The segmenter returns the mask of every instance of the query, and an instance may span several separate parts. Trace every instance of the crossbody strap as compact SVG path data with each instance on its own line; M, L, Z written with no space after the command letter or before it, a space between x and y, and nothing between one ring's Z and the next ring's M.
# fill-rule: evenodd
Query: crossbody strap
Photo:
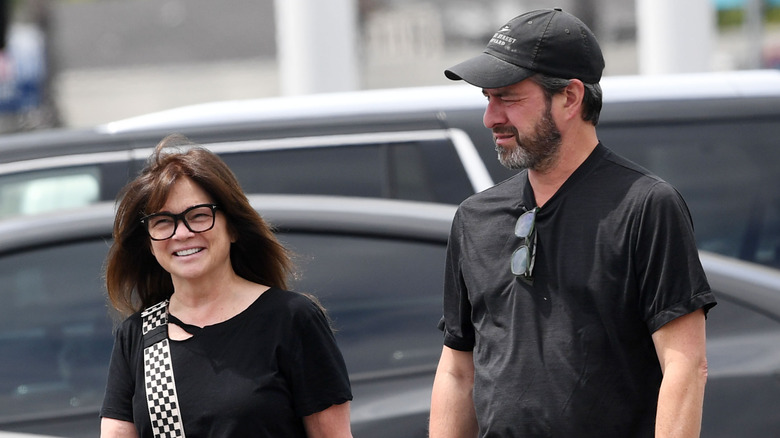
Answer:
M143 311L142 317L144 373L147 402L152 428L154 436L162 438L185 437L183 425L180 413L171 358L169 339L167 334L168 308L169 301L165 300Z

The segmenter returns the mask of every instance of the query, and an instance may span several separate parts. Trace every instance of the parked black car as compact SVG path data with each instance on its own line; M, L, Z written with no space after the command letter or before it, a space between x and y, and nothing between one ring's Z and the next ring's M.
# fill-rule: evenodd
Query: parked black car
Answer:
M407 201L356 198L266 195L252 197L252 204L278 229L281 240L294 251L300 270L293 289L316 294L328 309L349 369L355 397L351 411L355 438L425 438L432 382L443 339L436 327L441 311L444 254L454 206ZM0 430L31 432L70 437L95 437L98 432L98 416L113 338L101 277L101 266L110 242L113 204L103 203L75 210L0 221L0 353ZM708 323L709 380L706 393L703 437L774 437L780 426L780 271L703 252L702 260L720 304L712 310Z
M140 169L153 146L168 133L180 132L220 153L236 173L247 192L339 195L418 200L455 204L513 174L498 163L489 131L481 125L485 101L478 89L462 84L453 86L369 91L203 104L146 115L87 130L38 132L0 137L0 218L71 207L113 199L119 189ZM604 77L604 106L598 131L604 144L667 179L683 193L693 214L700 249L780 268L780 168L780 70L639 77Z

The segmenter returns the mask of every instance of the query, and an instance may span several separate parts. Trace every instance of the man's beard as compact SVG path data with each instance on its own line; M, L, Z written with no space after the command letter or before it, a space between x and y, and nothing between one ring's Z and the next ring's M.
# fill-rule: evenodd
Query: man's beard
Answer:
M549 104L545 113L536 125L532 135L521 139L516 128L512 126L501 129L506 133L511 133L517 141L514 148L508 151L504 148L497 145L498 159L503 166L514 170L529 168L538 171L542 171L552 166L557 158L561 143L561 135L552 117ZM494 132L500 132L497 128Z

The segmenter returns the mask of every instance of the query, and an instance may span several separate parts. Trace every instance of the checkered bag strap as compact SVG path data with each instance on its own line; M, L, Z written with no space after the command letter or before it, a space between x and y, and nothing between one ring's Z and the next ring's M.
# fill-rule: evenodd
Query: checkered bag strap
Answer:
M149 308L142 312L144 348L143 352L145 384L148 408L154 437L161 438L185 437L176 390L170 351L170 346L167 334L168 306L169 301L165 300Z

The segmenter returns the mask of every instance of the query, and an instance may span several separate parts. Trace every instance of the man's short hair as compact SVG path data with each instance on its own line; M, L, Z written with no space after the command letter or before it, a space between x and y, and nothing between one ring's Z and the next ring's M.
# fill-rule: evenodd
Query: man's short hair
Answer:
M599 83L584 83L585 90L583 100L582 119L591 122L595 127L598 123L602 105L603 95L601 87ZM564 79L542 74L536 74L528 78L541 87L547 99L550 100L552 96L560 92L571 83L571 79Z

